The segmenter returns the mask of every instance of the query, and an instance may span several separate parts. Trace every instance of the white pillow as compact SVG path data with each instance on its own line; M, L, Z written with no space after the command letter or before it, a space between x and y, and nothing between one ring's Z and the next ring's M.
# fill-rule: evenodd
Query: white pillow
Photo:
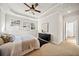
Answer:
M33 35L23 35L22 38L24 40L28 40L33 39Z
M4 42L2 38L0 38L0 45L4 44Z
M13 41L21 41L22 37L18 35L15 35L15 40Z

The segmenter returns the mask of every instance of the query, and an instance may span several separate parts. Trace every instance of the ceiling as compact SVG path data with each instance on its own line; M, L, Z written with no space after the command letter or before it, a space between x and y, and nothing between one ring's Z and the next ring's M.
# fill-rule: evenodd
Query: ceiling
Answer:
M28 16L37 18L46 16L54 12L62 10L61 11L61 13L67 13L69 10L70 12L75 10L79 10L79 4L77 3L68 3L70 4L66 3L61 3L63 4L59 3L39 3L39 4L36 8L36 9L41 11L41 13L37 13L36 11L34 16L31 12L25 12L25 10L30 9L22 3L0 3L0 7L3 7L6 11L7 9L16 14L25 15L25 16L28 15ZM32 5L32 3L27 3L28 5Z
M18 13L24 14L27 15L25 14L35 17L39 17L40 16L45 12L52 7L56 5L56 3L39 3L39 4L36 8L36 9L41 11L41 13L35 12L34 11L35 15L31 14L33 13L29 11L30 12L25 12L25 10L29 9L27 6L22 3L14 3L10 4L10 2L8 5L10 9L11 7L11 10L16 11ZM33 4L31 3L27 4L30 6Z

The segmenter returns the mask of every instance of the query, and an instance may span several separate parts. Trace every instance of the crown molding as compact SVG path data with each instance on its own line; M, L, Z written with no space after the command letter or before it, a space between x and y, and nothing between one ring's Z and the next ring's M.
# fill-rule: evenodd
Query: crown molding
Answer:
M41 18L50 12L54 9L61 5L60 3L58 4L57 4L52 7L52 6L46 11L37 18Z

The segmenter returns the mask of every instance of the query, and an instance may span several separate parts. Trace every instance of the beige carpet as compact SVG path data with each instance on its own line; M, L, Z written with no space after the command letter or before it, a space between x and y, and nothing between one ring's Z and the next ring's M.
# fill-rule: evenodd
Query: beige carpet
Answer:
M53 44L49 43L46 44L41 47L40 49L36 50L33 51L25 55L28 56L79 56L79 46L74 43L73 40L69 39L67 40L66 40L60 44L58 45Z

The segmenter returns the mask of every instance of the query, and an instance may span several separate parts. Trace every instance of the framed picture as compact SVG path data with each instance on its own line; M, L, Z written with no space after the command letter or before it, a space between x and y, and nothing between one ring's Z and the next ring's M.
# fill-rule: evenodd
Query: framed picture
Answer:
M11 19L11 24L9 25L14 26L19 26L20 24L20 20L15 20Z
M35 30L35 24L33 23L31 23L31 30Z
M21 20L17 17L10 15L6 14L5 26L5 30L10 31L14 30L12 31L18 31L20 27Z
M49 23L44 23L40 26L42 26L42 32L46 33L49 32Z
M25 31L23 30L27 31L30 31L31 30L31 26L29 22L24 22L26 21L22 22L21 29L21 30Z

